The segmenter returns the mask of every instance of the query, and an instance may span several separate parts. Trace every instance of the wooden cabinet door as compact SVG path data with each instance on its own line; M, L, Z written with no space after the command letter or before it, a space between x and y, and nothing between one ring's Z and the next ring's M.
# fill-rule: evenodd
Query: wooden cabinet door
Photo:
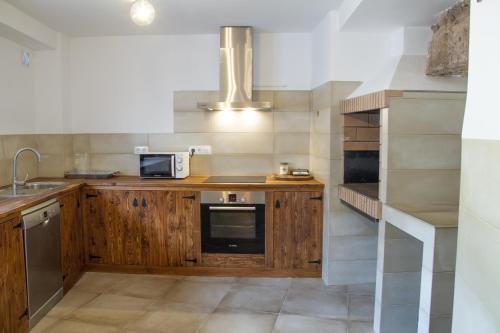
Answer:
M160 266L167 267L194 266L201 258L201 251L199 221L199 193L194 192L149 191L143 190L140 195L140 204L141 208L140 219L142 234L142 260L144 266Z
M169 266L168 245L168 220L175 218L175 211L176 203L175 192L159 191L141 191L140 200L141 209L140 214L142 257L142 265L150 267L164 267Z
M275 268L285 270L292 269L321 270L322 218L323 213L322 202L322 192L274 192L273 226L274 250L274 264Z
M103 190L87 189L84 194L84 208L85 228L88 260L91 263L114 264L119 265L137 265L141 264L141 237L140 214L140 191L116 190Z
M27 302L26 279L22 229L20 226L20 216L4 218L0 220L0 256L1 260L0 269L0 332L17 333L28 331Z
M60 198L59 201L61 208L61 253L64 288L65 293L77 282L81 275L84 263L83 236L83 230L79 212L79 192L74 192Z

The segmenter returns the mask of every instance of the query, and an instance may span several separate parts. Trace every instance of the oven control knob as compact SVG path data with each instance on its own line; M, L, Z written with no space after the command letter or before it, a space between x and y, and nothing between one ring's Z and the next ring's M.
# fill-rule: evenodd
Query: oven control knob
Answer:
M181 165L179 166L178 167L177 165L176 170L180 172L183 171L183 166Z
M241 199L242 204L243 203L247 201L246 200L243 196Z
M176 158L177 163L179 163L179 164L183 162L183 158L180 156Z
M221 197L219 200L220 202L224 202L224 198Z

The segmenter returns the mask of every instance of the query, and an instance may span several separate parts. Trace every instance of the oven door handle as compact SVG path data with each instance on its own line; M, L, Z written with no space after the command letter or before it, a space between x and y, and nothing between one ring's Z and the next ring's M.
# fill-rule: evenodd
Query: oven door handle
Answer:
M210 206L209 209L211 211L256 211L256 207L252 207L226 206Z

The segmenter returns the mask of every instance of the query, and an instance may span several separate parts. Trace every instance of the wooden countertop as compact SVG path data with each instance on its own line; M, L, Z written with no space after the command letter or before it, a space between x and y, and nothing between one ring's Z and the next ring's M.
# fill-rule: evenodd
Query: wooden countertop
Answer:
M160 190L199 190L197 191L226 189L229 190L253 190L276 191L282 190L291 191L312 191L323 190L325 185L315 180L303 181L284 181L274 180L271 176L267 177L266 183L236 184L214 183L203 183L209 177L205 176L192 176L185 179L142 179L136 176L119 176L106 179L73 179L51 178L39 178L31 181L50 181L65 182L66 184L59 188L45 192L39 195L10 198L0 198L0 219L9 215L19 213L23 210L43 202L76 190L84 186L103 187L108 187L113 186L120 189L133 188L144 188Z

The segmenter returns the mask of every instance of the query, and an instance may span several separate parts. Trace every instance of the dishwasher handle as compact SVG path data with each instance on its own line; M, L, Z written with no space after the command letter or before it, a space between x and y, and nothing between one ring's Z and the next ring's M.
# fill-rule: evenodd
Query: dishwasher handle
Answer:
M250 207L232 206L210 206L209 209L211 211L256 211L256 207Z

